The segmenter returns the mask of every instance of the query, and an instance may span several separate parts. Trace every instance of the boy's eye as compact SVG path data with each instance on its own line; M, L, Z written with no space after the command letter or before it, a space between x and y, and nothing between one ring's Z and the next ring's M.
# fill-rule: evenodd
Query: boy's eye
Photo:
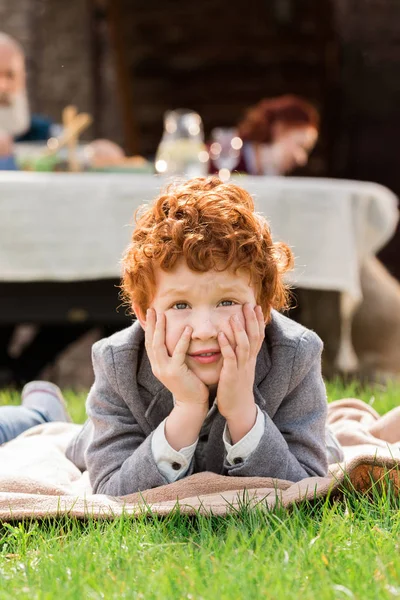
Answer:
M223 306L232 306L236 304L234 301L228 300L224 300L219 303Z
M182 310L188 307L188 304L185 302L177 302L171 307L174 309L178 310Z

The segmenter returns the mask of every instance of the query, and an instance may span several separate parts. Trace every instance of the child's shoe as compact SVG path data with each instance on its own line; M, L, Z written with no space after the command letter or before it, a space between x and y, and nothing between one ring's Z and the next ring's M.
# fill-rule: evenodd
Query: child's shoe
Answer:
M43 381L32 381L25 385L22 391L22 405L27 408L35 410L41 413L48 422L58 421L65 422L71 422L71 418L68 412L63 396L59 387L51 382Z

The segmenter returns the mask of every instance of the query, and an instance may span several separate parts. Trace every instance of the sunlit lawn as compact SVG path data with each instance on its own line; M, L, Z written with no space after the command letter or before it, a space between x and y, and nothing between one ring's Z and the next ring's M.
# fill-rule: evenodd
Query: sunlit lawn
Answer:
M224 518L186 517L176 512L167 518L143 517L137 519L125 517L112 522L89 521L83 522L69 519L26 522L0 525L0 600L10 598L45 598L75 599L98 598L223 599L252 598L337 599L341 598L380 599L400 597L400 501L391 493L374 493L367 498L347 491L342 501L323 500L313 505L303 504L290 510L243 509ZM328 385L329 400L352 396L371 403L381 414L400 403L400 386L361 389L355 384L344 386L337 382ZM76 422L84 421L84 396L66 392L70 412ZM19 402L18 394L0 391L0 403Z

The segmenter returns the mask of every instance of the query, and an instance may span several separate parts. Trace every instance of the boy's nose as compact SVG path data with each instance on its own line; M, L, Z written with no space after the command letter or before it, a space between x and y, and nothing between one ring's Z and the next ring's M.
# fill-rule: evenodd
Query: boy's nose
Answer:
M203 316L195 319L194 318L191 324L193 330L192 333L192 339L202 339L204 340L217 337L218 330L215 324L211 318Z

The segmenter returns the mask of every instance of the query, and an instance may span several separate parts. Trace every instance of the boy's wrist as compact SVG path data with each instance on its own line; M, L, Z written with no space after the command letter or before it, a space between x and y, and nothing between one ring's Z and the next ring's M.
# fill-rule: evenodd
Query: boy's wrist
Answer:
M197 441L200 431L207 414L207 408L199 404L177 403L167 418L165 424L165 436L171 447L178 451L182 448L191 445Z
M208 402L192 402L182 401L175 397L175 404L174 409L176 409L183 415L198 415L207 414L209 409Z
M233 445L240 441L243 437L249 433L256 423L257 417L257 406L253 401L253 404L242 408L240 410L226 418L227 425L231 439Z

